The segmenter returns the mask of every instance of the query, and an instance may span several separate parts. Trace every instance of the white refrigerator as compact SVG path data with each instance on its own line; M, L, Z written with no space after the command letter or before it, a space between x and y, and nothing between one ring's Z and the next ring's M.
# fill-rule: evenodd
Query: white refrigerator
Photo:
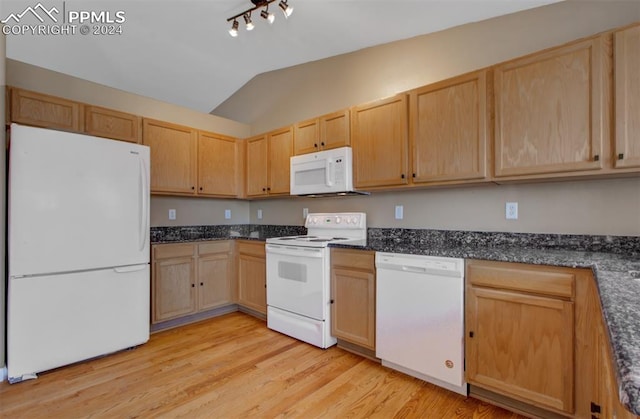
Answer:
M8 210L7 368L10 383L36 377L37 373L142 344L149 339L150 270L149 265L149 148L141 145L95 137L12 124L10 133Z

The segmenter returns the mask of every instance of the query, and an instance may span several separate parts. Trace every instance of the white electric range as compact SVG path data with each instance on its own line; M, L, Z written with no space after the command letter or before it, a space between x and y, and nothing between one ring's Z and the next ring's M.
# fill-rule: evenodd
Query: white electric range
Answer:
M365 213L311 213L306 218L307 235L271 238L266 240L267 312L267 327L322 348L327 348L338 342L330 333L331 296L330 287L330 252L329 245L334 243L366 245L367 234Z

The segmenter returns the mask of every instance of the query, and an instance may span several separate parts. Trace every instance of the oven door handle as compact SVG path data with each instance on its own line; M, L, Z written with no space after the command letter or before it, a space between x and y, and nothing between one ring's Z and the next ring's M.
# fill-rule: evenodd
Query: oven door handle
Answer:
M295 246L282 246L267 244L266 249L267 253L276 255L293 256L315 258L323 258L323 249L321 248L293 247Z

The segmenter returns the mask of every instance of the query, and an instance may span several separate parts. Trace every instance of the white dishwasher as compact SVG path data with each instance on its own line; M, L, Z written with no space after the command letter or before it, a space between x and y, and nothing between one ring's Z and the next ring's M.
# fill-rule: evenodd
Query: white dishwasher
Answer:
M376 265L376 356L381 359L383 365L466 396L468 392L464 372L464 259L446 258L405 254L383 253L378 252L375 257Z

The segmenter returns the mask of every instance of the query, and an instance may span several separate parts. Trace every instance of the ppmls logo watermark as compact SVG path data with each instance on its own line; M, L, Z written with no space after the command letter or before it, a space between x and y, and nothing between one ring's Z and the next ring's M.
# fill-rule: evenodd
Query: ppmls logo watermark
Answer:
M123 31L122 25L126 20L125 12L121 10L114 11L100 10L67 10L64 0L59 7L53 6L47 8L40 2L33 6L29 6L19 12L11 13L0 21L3 25L2 32L6 35L73 35L77 34L86 35L122 35Z

